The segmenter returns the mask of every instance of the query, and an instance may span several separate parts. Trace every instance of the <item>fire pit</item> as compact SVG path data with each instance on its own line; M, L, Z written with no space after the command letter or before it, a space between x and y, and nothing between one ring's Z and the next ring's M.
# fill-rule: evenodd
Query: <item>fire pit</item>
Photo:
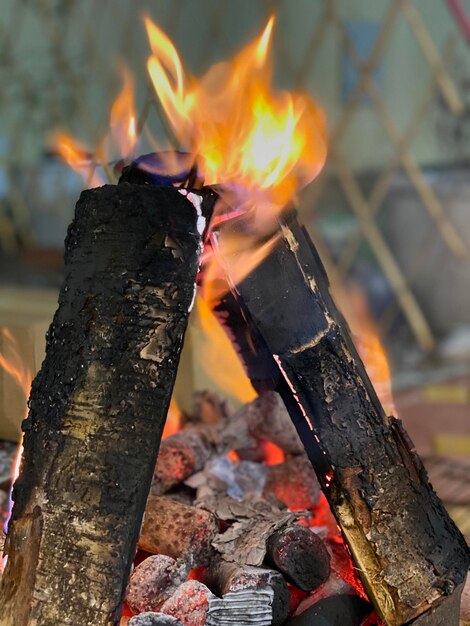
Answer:
M261 35L227 66L215 66L199 83L187 82L175 49L165 35L147 19L152 54L147 67L176 136L190 151L151 153L123 166L119 183L82 192L66 241L66 276L59 298L59 306L48 333L46 359L32 386L29 417L24 421L24 452L5 547L7 562L0 589L0 626L112 625L120 622L123 599L134 614L129 626L182 623L187 626L301 624L320 614L331 623L359 623L373 608L387 625L457 623L460 596L468 565L468 547L428 482L426 472L399 420L385 414L331 294L318 253L292 208L298 188L317 175L326 157L325 130L321 112L302 95L271 95L267 56L273 24L272 18ZM194 302L196 284L237 349L259 398L232 416L221 414L209 427L195 410L191 425L161 442L188 316ZM135 143L135 119L128 111L128 100L119 99L112 119L124 119L131 143ZM284 462L266 466L266 447L275 446ZM131 574L137 542L143 552Z

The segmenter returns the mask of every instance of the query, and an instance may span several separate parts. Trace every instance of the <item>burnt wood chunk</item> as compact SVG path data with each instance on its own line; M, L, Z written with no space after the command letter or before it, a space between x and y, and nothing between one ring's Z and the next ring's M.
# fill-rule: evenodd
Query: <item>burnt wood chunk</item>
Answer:
M9 558L0 589L0 626L114 625L119 622L120 609L131 567L173 385L189 311L192 303L201 250L200 213L177 189L126 184L107 186L82 192L65 244L65 280L59 296L59 307L48 332L45 361L32 386L29 417L24 421L24 451L20 474L14 489L14 505L5 550Z
M256 345L263 345L263 356L270 353L278 367L278 377L270 370L263 380L271 380L285 403L348 545L363 582L382 619L390 626L404 624L442 602L465 578L468 566L468 551L466 543L429 483L426 472L400 421L385 414L354 346L346 323L336 308L330 295L327 277L317 253L305 230L298 223L294 212L280 217L278 237L270 253L249 275L236 285L235 296L245 322L251 329ZM248 371L260 378L261 368L252 352L244 356L242 347L253 344L245 338L239 349ZM237 229L239 225L233 220L221 228L218 241L223 255L223 229ZM230 284L231 257L223 257L223 264ZM235 330L229 334L236 340L238 334Z

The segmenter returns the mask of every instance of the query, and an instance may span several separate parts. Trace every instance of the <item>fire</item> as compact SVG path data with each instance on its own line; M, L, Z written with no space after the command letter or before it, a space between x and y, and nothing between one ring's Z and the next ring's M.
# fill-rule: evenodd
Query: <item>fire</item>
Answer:
M6 339L7 349L7 354L0 353L0 366L15 382L23 392L25 401L25 410L24 417L27 417L27 402L29 395L32 382L32 373L25 365L18 351L14 337L7 328L2 328L0 332L2 336ZM17 455L12 468L12 483L18 478L23 449L20 441ZM11 507L11 495L10 497L10 509Z
M391 372L387 356L379 337L379 331L370 311L365 295L358 289L349 289L348 294L348 306L344 308L354 336L355 344L379 399L388 414L398 415L394 405L391 380Z
M83 177L87 186L96 187L103 185L105 181L96 171L97 166L102 165L110 182L115 178L108 164L110 159L117 157L132 160L138 139L135 106L135 90L133 77L127 69L123 66L121 70L123 86L112 106L110 114L110 130L107 136L100 140L95 150L90 150L80 142L65 132L58 132L54 134L51 140L53 148L61 158L65 160L68 165Z
M161 104L176 137L184 149L198 156L200 169L207 185L216 184L243 191L257 207L268 203L271 209L281 209L294 197L300 187L311 181L320 172L326 157L326 135L324 119L321 110L305 95L274 91L272 87L272 74L269 58L274 19L270 19L260 36L244 48L229 62L216 64L198 80L186 74L176 50L170 39L147 17L145 22L152 52L147 65L150 76Z

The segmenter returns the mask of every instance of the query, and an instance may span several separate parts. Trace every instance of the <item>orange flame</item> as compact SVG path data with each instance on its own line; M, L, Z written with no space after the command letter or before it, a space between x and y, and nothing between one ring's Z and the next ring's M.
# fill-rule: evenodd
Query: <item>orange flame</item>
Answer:
M0 353L0 366L15 382L23 392L25 400L25 409L24 418L28 414L27 404L32 382L32 373L25 365L18 351L16 343L14 338L10 331L6 328L1 328L1 335L6 339L7 345L8 357L4 354ZM12 469L12 482L14 482L19 474L23 450L22 439L20 439L18 451Z
M121 156L126 157L132 156L135 148L137 140L136 119L134 101L134 81L132 76L126 68L122 67L121 70L123 81L123 86L122 90L113 104L110 115L110 120L111 136L119 148Z
M129 71L122 65L121 70L123 86L112 106L110 114L110 130L108 136L99 141L96 149L92 151L65 132L57 132L52 136L51 143L54 150L65 160L68 165L83 177L87 186L96 187L104 184L104 179L95 171L98 164L102 165L110 179L114 178L108 166L109 159L116 156L131 159L137 144L137 127L134 98L134 81Z
M176 49L170 39L147 17L145 22L152 52L148 62L148 72L175 136L185 149L198 156L205 183L243 188L258 207L261 199L279 209L292 199L300 187L313 179L323 166L326 155L326 132L322 113L306 95L274 92L271 86L271 70L268 62L274 18L270 19L261 35L241 51L232 61L215 65L198 81L186 75Z
M397 415L392 393L391 372L386 352L380 341L378 329L370 311L365 295L358 289L350 288L348 292L348 306L344 307L345 312L354 335L354 342L378 397L385 410L390 414Z

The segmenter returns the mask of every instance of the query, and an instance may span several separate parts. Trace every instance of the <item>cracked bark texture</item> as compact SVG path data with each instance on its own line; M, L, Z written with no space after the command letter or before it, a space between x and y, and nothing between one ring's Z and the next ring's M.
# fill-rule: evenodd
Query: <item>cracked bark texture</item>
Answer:
M270 373L264 380L271 379L284 400L351 551L359 573L370 597L384 621L391 626L403 624L443 602L465 578L468 565L468 549L463 538L430 485L426 472L399 420L385 415L351 339L348 327L332 301L325 271L308 235L291 213L281 221L279 241L267 258L236 286L236 299L242 303L244 320L248 318L258 343L265 342L265 351L273 355L279 369L277 378ZM255 381L262 370L249 354L244 360L249 374L253 371ZM224 258L225 269L230 277L230 258ZM230 335L237 337L236 325Z
M32 386L29 417L24 421L24 452L20 475L14 487L14 505L6 546L8 561L0 589L0 626L109 626L119 622L120 609L137 543L145 505L172 390L189 311L193 298L201 248L201 236L197 229L198 214L193 205L176 190L126 183L82 192L66 241L65 264L66 277L59 296L59 307L48 332L46 358Z

